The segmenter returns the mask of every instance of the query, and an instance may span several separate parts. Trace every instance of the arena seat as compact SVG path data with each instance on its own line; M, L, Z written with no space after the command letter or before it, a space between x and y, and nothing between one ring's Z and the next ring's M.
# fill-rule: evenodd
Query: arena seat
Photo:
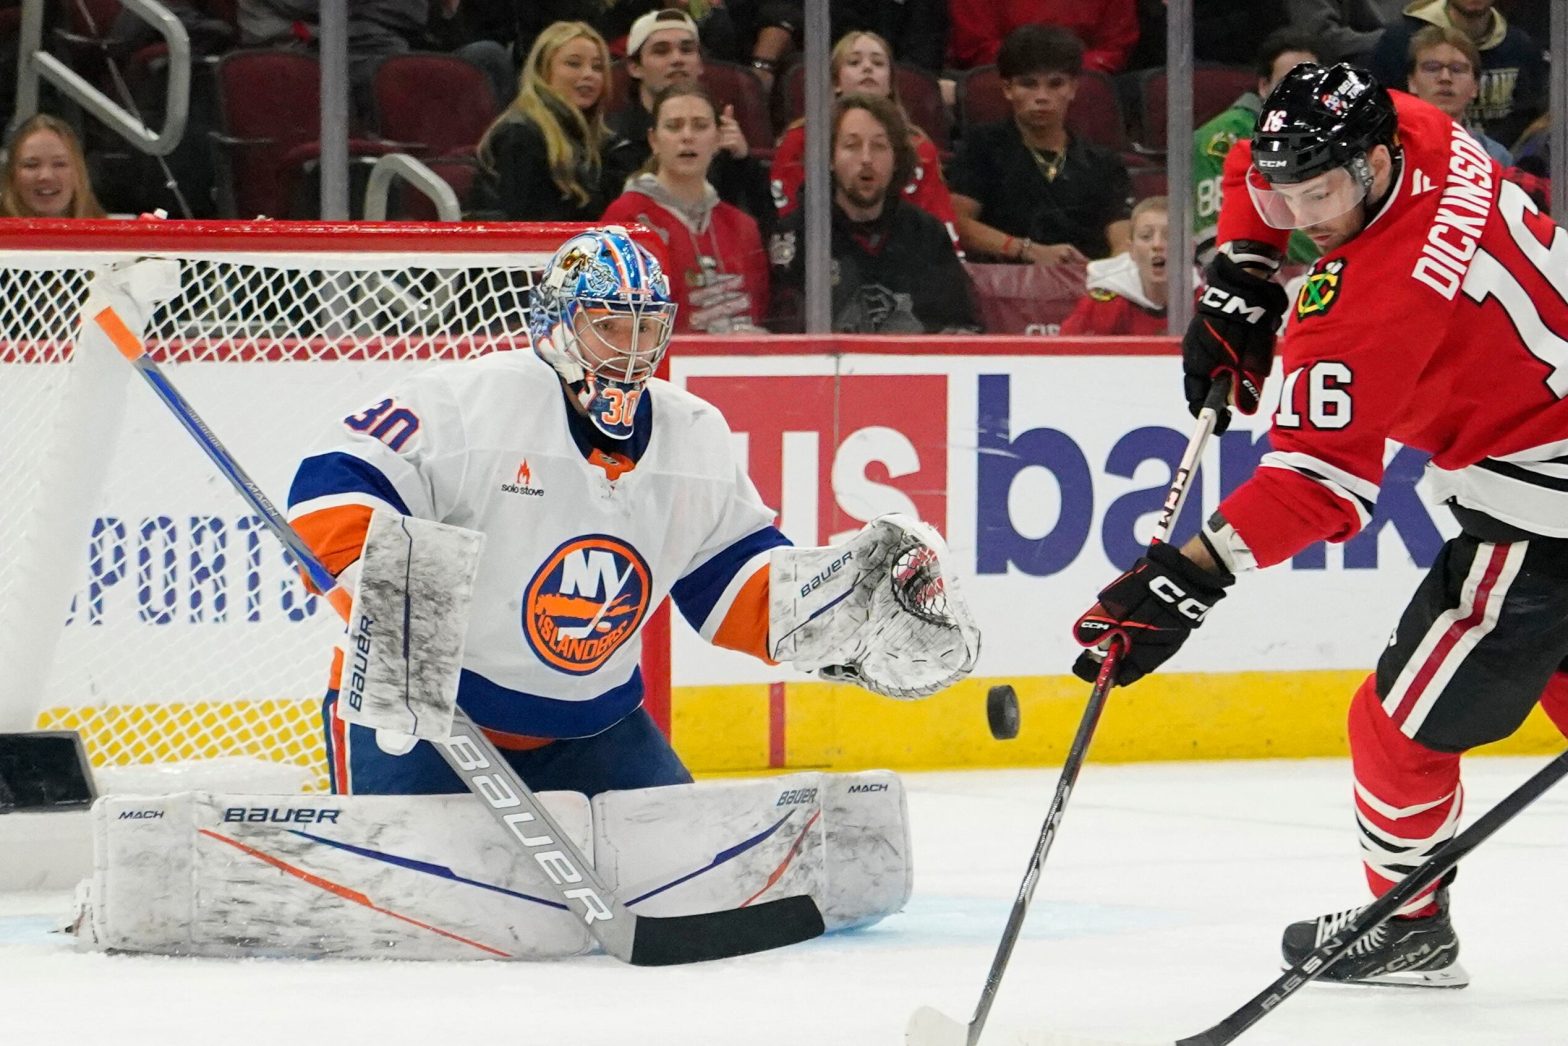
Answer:
M315 217L313 205L303 199L303 189L320 166L320 66L314 55L284 49L242 49L221 56L216 67L216 87L220 131L211 132L219 174L220 211L226 216ZM369 165L377 156L398 150L368 139L351 137L348 144L351 164Z
M984 332L991 334L1055 334L1085 292L1086 269L1080 265L997 264L965 262L980 310Z

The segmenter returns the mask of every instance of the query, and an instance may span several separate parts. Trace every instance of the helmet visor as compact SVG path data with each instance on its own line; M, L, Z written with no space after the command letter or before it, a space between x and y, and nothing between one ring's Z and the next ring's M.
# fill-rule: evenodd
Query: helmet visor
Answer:
M1366 186L1345 167L1338 167L1302 182L1270 184L1255 166L1248 171L1247 187L1258 214L1273 228L1294 230L1309 227L1333 220L1347 214L1366 198Z
M576 353L585 370L598 377L626 384L640 384L651 378L666 352L673 329L675 305L668 302L628 305L623 302L598 302L580 299L585 307L577 310L574 320Z

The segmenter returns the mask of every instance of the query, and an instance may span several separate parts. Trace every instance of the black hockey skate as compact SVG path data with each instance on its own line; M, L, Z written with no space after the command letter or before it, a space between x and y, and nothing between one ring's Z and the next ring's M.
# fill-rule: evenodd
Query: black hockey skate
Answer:
M1449 916L1447 888L1437 891L1438 913L1418 919L1390 918L1350 948L1345 956L1322 973L1319 979L1326 982L1461 989L1469 983L1469 975L1457 962L1459 944ZM1341 930L1362 910L1353 909L1291 924L1283 934L1282 949L1287 970Z

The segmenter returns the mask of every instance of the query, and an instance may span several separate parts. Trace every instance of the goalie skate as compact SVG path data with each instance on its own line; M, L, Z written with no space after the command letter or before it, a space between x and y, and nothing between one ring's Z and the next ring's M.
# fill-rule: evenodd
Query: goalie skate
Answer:
M1446 887L1436 894L1439 911L1427 917L1411 919L1392 918L1384 922L1347 950L1345 956L1322 973L1320 979L1326 982L1444 988L1464 988L1469 982L1469 975L1457 962L1459 943L1450 919ZM1282 941L1285 968L1290 968L1343 929L1362 909L1356 908L1288 925Z

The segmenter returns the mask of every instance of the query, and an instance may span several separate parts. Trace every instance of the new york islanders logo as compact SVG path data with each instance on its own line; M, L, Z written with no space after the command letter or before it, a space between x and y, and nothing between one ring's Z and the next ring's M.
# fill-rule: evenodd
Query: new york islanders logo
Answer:
M529 644L542 661L565 674L583 675L598 669L636 631L650 607L651 574L643 557L625 541L607 535L595 534L569 539L548 556L527 586L523 600L522 627Z

